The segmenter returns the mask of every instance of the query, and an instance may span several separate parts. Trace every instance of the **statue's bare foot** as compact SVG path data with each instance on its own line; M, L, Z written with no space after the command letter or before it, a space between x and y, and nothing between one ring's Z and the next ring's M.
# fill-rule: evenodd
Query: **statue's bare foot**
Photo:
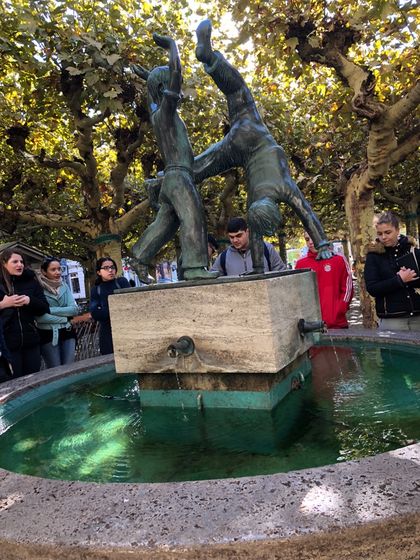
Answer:
M200 23L196 30L197 39L196 54L197 59L202 62L209 65L213 62L213 52L211 44L211 38L212 28L211 21L207 19Z
M203 267L196 268L184 269L184 276L185 280L189 280L210 279L215 279L221 274L217 271L209 271Z
M148 266L144 264L138 264L136 268L136 272L141 283L148 285L152 283L153 283L153 279L149 277Z
M316 261L317 260L325 260L331 258L334 254L334 253L331 246L328 241L324 241L318 246L317 251Z

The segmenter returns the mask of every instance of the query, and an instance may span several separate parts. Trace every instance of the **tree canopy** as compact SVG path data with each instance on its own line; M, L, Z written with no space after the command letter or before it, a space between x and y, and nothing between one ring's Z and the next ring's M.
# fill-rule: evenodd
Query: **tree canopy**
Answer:
M144 83L136 71L138 64L148 68L166 62L166 54L152 43L152 31L173 35L179 45L184 71L184 99L181 109L196 154L223 136L228 125L225 100L194 58L194 27L199 18L211 17L215 29L213 42L247 78L267 126L288 155L294 177L331 237L350 237L354 254L362 263L364 243L370 239L372 212L391 206L398 210L412 233L418 233L419 199L418 187L419 101L418 9L414 1L361 0L274 0L270 2L236 0L204 2L133 2L129 0L80 2L52 0L6 0L1 7L0 53L2 57L0 111L3 132L1 136L0 205L3 236L26 235L45 250L52 246L70 255L79 250L86 259L123 244L128 249L153 216L148 207L144 178L155 175L162 165L149 124ZM224 177L209 179L200 188L211 230L222 236L228 215L246 212L245 190L241 173L233 170ZM298 237L301 226L288 209L283 207L288 240Z

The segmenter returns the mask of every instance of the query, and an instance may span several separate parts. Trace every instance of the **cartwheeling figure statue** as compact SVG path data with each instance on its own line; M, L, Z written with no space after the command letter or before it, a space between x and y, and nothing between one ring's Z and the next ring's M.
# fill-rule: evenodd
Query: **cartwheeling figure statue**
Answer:
M329 243L318 219L291 177L285 153L269 132L258 111L252 95L241 75L223 56L220 52L214 51L211 44L211 21L205 20L196 29L197 39L196 55L199 61L203 62L205 70L212 78L227 100L231 129L222 140L212 145L194 160L194 173L197 184L206 178L225 172L232 167L243 167L246 174L248 196L247 200L251 255L253 260L254 274L264 272L264 255L263 236L272 234L281 222L278 204L283 202L289 205L299 217L315 244L319 259L326 259L332 256Z
M144 268L149 266L153 258L166 243L173 238L179 228L183 262L184 277L186 280L215 278L220 274L207 270L208 260L206 220L200 196L195 186L193 178L193 154L185 125L178 113L177 107L181 97L182 69L176 44L172 38L153 33L155 43L169 51L169 66L158 67L149 72L137 66L134 70L147 80L149 110L153 127L165 166L164 176L158 199L159 207L156 218L133 247L134 256Z

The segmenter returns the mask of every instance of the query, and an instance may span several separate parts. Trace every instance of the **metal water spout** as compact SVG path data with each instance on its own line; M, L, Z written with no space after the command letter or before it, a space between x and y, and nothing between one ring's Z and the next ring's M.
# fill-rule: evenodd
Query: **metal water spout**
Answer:
M299 332L302 337L306 334L312 332L326 332L326 325L324 321L307 321L301 318L298 322L298 328Z
M188 356L193 354L195 350L195 345L193 340L188 336L182 336L174 343L169 345L167 349L168 356L172 358L176 358L179 356Z

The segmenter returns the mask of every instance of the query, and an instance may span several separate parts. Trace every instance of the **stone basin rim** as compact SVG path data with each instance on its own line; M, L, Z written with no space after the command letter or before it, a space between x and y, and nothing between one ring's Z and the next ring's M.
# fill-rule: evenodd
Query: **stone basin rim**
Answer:
M240 478L170 483L94 483L52 480L17 474L0 469L0 543L5 547L24 546L29 550L36 546L47 547L53 559L56 547L79 548L88 552L110 550L114 552L100 558L114 558L113 553L190 549L199 546L212 547L234 543L271 542L374 524L378 526L392 519L419 519L420 509L420 442L397 450L355 461L285 473ZM112 356L83 361L71 367L57 368L3 385L0 389L0 403L39 385L90 367L112 363ZM349 340L366 339L362 330L332 331L325 340ZM420 345L415 336L397 334L387 337L387 342ZM369 340L383 343L384 339L374 331L369 331ZM16 383L16 392L10 389Z

